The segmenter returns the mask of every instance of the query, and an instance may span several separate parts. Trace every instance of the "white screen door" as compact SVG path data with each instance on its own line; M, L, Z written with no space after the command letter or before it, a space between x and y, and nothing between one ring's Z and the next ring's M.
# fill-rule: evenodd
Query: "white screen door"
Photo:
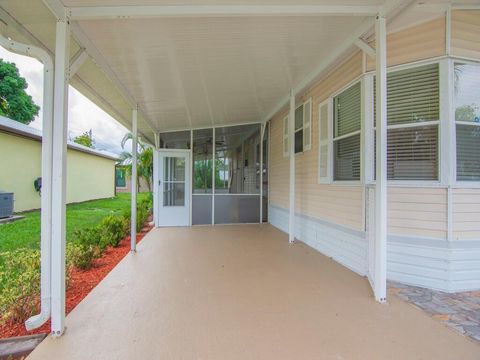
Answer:
M159 181L157 185L158 187L158 226L190 226L190 220L190 151L174 150L175 151L160 151L158 159L159 163L158 170L159 172L158 177Z

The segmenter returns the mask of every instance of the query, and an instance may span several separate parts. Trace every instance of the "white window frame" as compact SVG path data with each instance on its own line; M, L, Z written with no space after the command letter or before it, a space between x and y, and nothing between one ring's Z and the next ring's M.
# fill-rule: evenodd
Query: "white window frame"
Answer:
M329 158L330 162L329 166L331 183L337 185L362 185L363 171L364 173L362 166L364 162L364 156L362 146L362 130L364 126L363 116L364 112L363 96L362 95L363 90L362 81L364 77L363 75L356 78L330 96L329 99L331 102L329 114L329 134L331 143L329 146ZM334 113L335 111L333 99L344 91L357 84L360 83L361 91L361 106L360 110L361 114L360 123L360 130L344 135L335 138L333 134L334 130L334 124L335 118ZM359 180L335 180L334 173L335 168L334 145L335 141L341 140L353 136L360 135L360 176Z
M295 153L295 156L299 155L309 150L311 150L312 146L312 98L310 98L295 108L295 112L301 107L303 107L303 111L302 126L294 131L293 141L295 141L295 136L297 132L303 131L303 138L302 151ZM289 148L288 119L288 115L283 118L283 154L284 158L289 157ZM305 119L305 106L309 106L310 112L309 119ZM306 137L305 139L306 127L309 131L308 145L306 147L305 143ZM295 118L293 121L295 122Z
M480 181L458 180L457 177L457 159L456 128L457 124L461 125L480 126L480 123L475 123L460 121L456 121L455 116L454 80L454 65L457 64L480 66L480 61L476 61L471 59L467 59L460 57L450 57L449 60L448 74L451 88L449 93L450 99L450 115L452 127L450 131L452 139L451 140L451 146L454 154L451 158L451 169L450 173L452 177L451 184L457 187L464 188L480 188Z

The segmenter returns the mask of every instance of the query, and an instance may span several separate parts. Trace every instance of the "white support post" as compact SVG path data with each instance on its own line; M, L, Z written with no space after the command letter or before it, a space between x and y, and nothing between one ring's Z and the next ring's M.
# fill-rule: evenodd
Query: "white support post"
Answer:
M52 279L52 301L51 328L53 336L61 336L65 328L65 261L66 231L65 227L66 217L66 156L67 152L68 104L68 76L70 61L70 32L68 19L57 20L56 31L55 68L54 91L52 166L52 265L51 271Z
M261 124L260 135L260 152L259 156L260 156L259 162L260 166L259 182L260 202L260 218L259 220L260 224L263 223L263 144L266 125L267 124L263 123Z
M386 21L383 15L376 16L375 28L376 48L376 117L376 178L375 207L375 262L374 291L376 300L382 303L386 301L386 288L387 222L387 104L386 39Z
M131 252L136 252L136 237L137 233L136 229L137 207L137 167L138 135L138 107L132 110L132 164L131 187Z
M294 136L295 128L295 94L293 89L291 89L290 94L289 122L288 120L289 127L289 161L290 159L289 166L289 242L293 243L295 239L295 140Z
M214 126L213 131L212 152L212 220L211 222L213 226L215 223L215 177L216 165L215 167L216 161L216 130ZM243 150L242 153L243 155Z

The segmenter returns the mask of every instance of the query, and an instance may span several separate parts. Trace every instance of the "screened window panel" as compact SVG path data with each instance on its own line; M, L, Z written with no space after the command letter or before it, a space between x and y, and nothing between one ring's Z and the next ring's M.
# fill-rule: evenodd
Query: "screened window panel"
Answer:
M430 64L409 69L391 72L387 73L387 121L388 125L393 125L406 124L430 121L436 121L440 119L439 111L439 68L438 64ZM374 83L374 121L376 125L376 88Z
M480 181L480 126L472 125L466 125L456 124L456 131L457 153L457 180L470 181Z
M303 151L303 135L304 131L302 130L298 130L300 131L295 132L295 153L299 153Z
M335 113L334 130L334 136L337 137L341 136L360 130L361 126L361 87L360 82L358 82L334 98L334 109Z
M455 117L456 121L480 123L480 66L472 64L462 64L456 63L454 66L454 95Z
M334 156L335 160L334 171L335 180L360 180L360 133L349 137L334 141Z
M387 175L389 180L438 180L438 125L409 128L394 129L388 130L387 143L388 152L387 159Z
M295 131L299 130L299 129L303 128L303 114L304 112L303 105L300 105L295 111Z

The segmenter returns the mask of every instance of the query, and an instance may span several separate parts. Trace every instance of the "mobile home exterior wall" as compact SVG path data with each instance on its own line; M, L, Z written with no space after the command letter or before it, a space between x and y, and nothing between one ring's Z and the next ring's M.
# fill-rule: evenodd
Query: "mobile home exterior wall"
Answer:
M480 190L477 182L447 182L445 163L441 158L438 163L440 168L438 181L391 181L388 187L388 279L450 292L480 288ZM296 154L296 220L295 237L363 276L368 275L369 263L368 240L368 186L375 186L367 181L335 181L325 184L319 182L319 106L348 86L363 79L365 75L374 70L374 61L359 51L347 58L339 59L337 67L324 76L297 98L297 104L312 98L312 145L310 150ZM480 61L480 46L477 39L480 29L480 11L452 11L451 28L447 31L448 22L445 16L390 33L387 40L389 68L433 62L443 62L459 60ZM283 153L283 120L287 113L287 109L271 118L269 222L284 231L288 232L288 208L289 160ZM443 128L448 121L455 122L440 104L439 142L442 147ZM367 145L362 141L361 151L364 155ZM445 91L443 79L440 79L441 93ZM438 152L440 158L444 157L440 148ZM451 43L445 37L451 34Z

